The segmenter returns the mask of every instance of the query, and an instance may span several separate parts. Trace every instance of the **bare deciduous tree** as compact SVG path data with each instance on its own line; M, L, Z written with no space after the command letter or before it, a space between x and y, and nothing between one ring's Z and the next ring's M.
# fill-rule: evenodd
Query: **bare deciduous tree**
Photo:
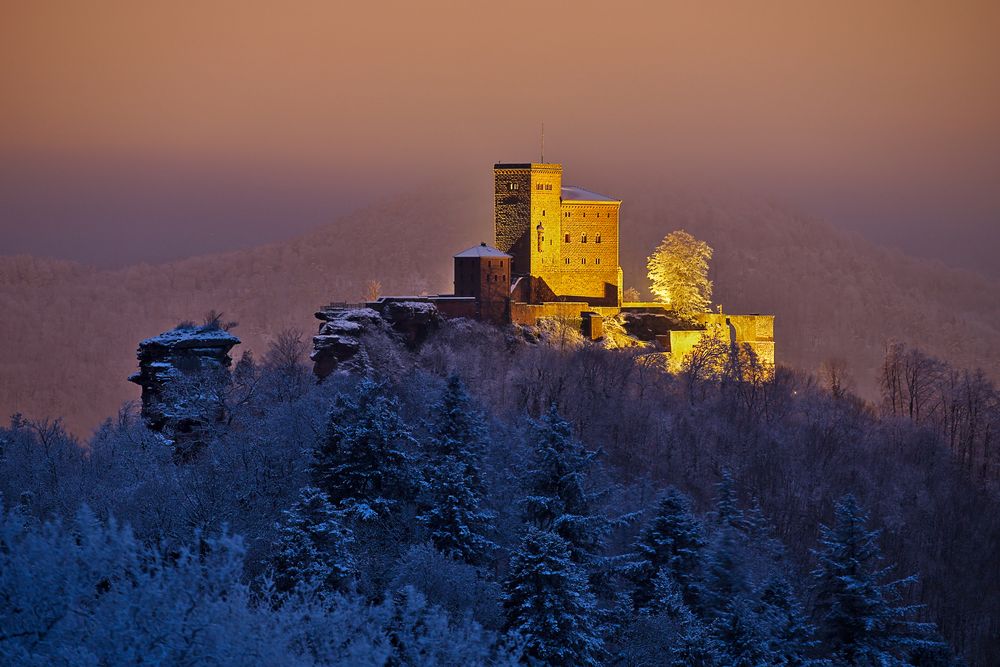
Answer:
M678 230L667 235L647 260L648 276L651 282L651 290L658 300L670 305L673 310L683 317L687 317L707 311L711 303L712 281L708 279L709 262L713 252L707 243L698 240L684 230Z

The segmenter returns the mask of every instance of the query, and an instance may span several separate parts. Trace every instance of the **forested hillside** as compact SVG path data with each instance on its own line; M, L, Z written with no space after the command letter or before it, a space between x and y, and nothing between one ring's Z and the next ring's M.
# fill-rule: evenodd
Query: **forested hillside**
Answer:
M667 373L654 357L559 337L543 343L485 325L453 320L412 353L392 333L371 331L365 338L367 374L336 373L318 385L287 350L240 360L228 380L209 374L220 415L183 462L132 413L108 423L83 448L50 422L17 420L0 431L0 598L0 661L27 664L130 662L293 665L463 665L531 663L558 665L881 665L953 667L955 650L973 665L989 666L999 650L1000 582L995 561L1000 505L991 484L973 479L935 432L890 410L883 417L841 388L824 389L804 374L781 370L773 378L758 372L752 358L734 357L715 371Z
M0 258L0 414L61 415L72 430L85 434L127 399L135 399L137 389L124 380L135 369L134 352L137 342L189 317L216 308L236 322L243 347L259 352L285 327L313 332L313 310L329 301L360 301L370 278L380 280L387 295L451 291L451 254L492 236L490 183L465 183L460 179L446 187L432 188L357 212L299 239L251 250L199 257L163 265L140 265L117 271L100 271L68 263L21 257ZM627 190L613 193L622 198L622 260L626 285L645 289L645 258L667 232L681 227L712 244L715 299L729 311L775 313L778 362L813 371L830 358L843 358L860 392L873 398L877 368L888 338L908 342L961 367L982 367L995 376L1000 364L1000 286L984 278L887 251L783 208L763 203Z

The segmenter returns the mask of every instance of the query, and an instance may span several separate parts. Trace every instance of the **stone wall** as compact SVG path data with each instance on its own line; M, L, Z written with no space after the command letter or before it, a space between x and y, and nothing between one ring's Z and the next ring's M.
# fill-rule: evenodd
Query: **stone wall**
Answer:
M618 228L619 204L615 202L585 202L565 201L562 205L561 227L562 255L563 262L560 294L574 300L586 300L607 305L618 305L619 239Z

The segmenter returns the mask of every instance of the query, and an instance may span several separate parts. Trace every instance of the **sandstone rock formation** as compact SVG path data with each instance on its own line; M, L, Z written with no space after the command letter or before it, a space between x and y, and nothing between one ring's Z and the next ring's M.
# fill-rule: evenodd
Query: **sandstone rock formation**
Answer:
M313 339L313 348L310 357L314 363L314 374L321 380L340 368L347 370L362 370L367 367L367 355L362 340L366 333L378 332L387 333L398 339L410 349L417 349L444 320L434 304L425 301L392 299L374 302L360 308L332 305L318 311L315 315L322 323L317 334Z
M232 362L229 352L241 340L221 328L210 326L183 325L141 342L137 351L139 371L128 378L142 387L142 416L151 429L162 432L167 440L175 444L180 439L189 439L207 424L221 418L222 398L220 392L228 381L228 370Z

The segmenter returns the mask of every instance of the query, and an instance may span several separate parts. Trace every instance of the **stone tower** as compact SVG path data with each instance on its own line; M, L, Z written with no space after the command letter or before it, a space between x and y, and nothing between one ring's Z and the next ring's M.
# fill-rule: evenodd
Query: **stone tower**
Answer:
M559 242L562 180L562 165L548 163L515 163L494 165L495 187L495 218L496 248L512 256L512 276L532 279L532 293L551 295L547 300L553 300L559 292L561 246Z
M618 307L621 302L621 273L619 263L619 200L581 188L562 185L562 165L553 163L499 163L494 165L496 248L512 256L511 275L521 283L515 289L520 298L530 303L550 301L580 301L595 306Z

